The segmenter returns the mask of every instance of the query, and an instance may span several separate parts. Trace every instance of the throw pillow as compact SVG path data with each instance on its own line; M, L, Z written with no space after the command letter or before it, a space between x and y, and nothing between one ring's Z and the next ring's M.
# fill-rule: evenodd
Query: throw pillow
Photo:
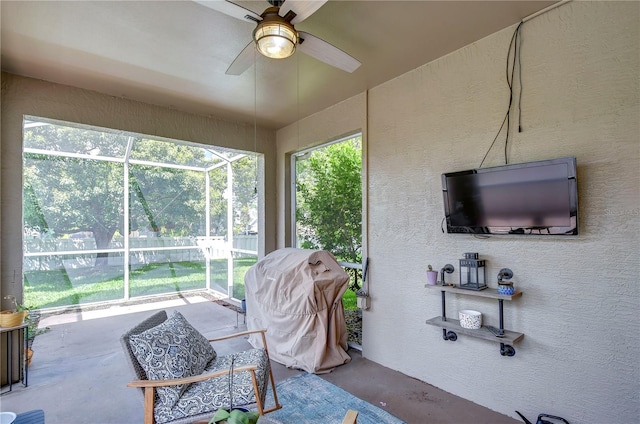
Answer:
M175 311L168 319L161 324L136 335L130 335L130 344L134 354L150 380L180 378L201 374L209 362L216 358L216 353L206 338L193 327L187 321L179 312ZM157 388L158 401L171 409L176 404L187 385L178 385Z

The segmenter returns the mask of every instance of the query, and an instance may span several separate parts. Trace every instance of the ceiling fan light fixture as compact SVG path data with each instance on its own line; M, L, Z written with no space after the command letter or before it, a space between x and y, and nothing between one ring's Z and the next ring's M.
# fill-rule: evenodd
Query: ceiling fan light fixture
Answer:
M259 23L254 31L253 35L258 51L263 55L270 58L279 59L286 58L292 55L295 51L298 38L297 32L292 25L285 21L272 21L265 19Z

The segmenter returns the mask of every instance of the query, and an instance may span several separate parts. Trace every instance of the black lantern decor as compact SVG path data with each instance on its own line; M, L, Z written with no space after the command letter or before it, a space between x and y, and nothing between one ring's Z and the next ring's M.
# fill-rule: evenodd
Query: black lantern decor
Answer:
M460 265L460 288L474 290L482 290L487 288L485 273L485 260L478 260L478 253L464 253L464 259L459 259Z

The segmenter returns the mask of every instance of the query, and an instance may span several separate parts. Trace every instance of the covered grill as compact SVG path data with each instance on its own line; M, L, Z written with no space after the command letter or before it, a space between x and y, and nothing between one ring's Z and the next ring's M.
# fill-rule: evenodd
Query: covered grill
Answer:
M245 288L248 330L267 328L266 334L270 358L291 368L301 369L311 373L325 373L350 361L347 351L347 337L342 298L348 286L349 277L330 252L322 250L310 250L286 248L270 253L248 270L245 276ZM256 347L260 343L253 334L248 340Z

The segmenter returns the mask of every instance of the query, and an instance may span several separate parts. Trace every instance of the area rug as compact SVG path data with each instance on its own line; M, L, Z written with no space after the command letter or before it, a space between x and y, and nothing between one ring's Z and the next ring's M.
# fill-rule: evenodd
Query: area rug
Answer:
M313 374L304 373L289 378L276 384L278 399L283 408L265 415L284 424L340 424L346 413L350 409L358 412L357 424L403 424L405 423L384 410L354 396L340 388ZM267 399L273 399L270 392Z

